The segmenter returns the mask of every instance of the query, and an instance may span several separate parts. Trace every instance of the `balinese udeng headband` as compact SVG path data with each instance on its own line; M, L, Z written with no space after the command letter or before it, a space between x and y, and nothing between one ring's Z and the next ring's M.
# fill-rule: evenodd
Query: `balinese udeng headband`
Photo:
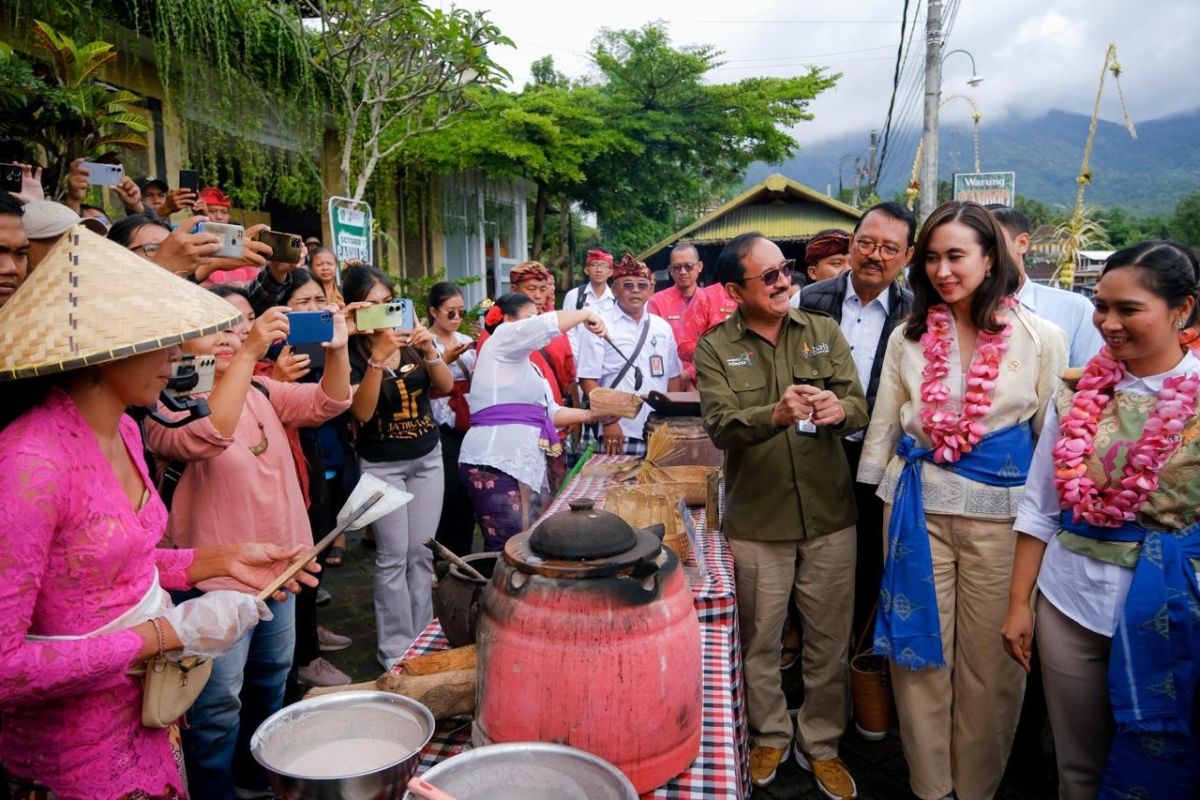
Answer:
M849 251L849 235L841 231L831 231L815 237L808 242L805 249L805 266L810 266L826 258L837 255L846 255Z
M614 260L613 256L609 253L601 249L595 248L587 251L586 259L585 263L589 265L595 262L601 262L606 263L609 267L613 266Z
M514 286L519 283L531 280L544 280L551 279L552 275L544 265L536 261L527 261L513 268L510 273L510 285Z
M614 280L624 277L636 277L651 278L652 274L647 265L643 262L635 260L630 253L624 253L619 264L614 268L612 276Z

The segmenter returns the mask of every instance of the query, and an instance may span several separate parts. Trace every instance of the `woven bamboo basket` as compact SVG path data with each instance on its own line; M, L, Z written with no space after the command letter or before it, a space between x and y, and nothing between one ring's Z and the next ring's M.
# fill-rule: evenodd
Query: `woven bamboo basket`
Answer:
M715 502L715 498L710 497L710 492L716 488L716 484L710 480L716 474L718 482L721 470L717 468L699 465L664 467L645 462L638 475L638 483L643 486L665 485L685 487L684 496L688 506L707 506L710 502Z
M610 416L629 419L635 419L640 412L644 401L635 394L602 387L597 387L588 394L589 406L597 415Z
M643 528L663 523L665 531L663 543L677 555L682 563L690 553L690 545L683 522L678 511L678 498L672 500L668 495L644 491L645 487L631 486L613 486L606 491L603 506L605 510L616 514L635 528Z
M889 664L886 656L874 653L870 647L865 646L870 634L874 629L875 614L873 610L867 626L859 640L850 663L851 684L854 720L860 734L868 738L880 738L897 725L898 721L890 678Z

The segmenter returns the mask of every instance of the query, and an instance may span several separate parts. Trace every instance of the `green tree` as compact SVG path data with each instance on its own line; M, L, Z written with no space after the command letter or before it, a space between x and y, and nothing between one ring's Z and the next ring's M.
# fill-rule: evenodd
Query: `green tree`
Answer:
M146 119L128 108L141 99L133 93L113 88L99 79L102 67L117 57L116 48L111 43L96 41L80 44L41 21L35 21L33 28L39 48L47 59L47 63L25 62L7 46L0 50L0 81L5 87L0 94L0 133L20 141L46 159L43 181L54 197L60 195L70 162L77 157L95 158L112 153L118 148L145 149L149 125Z
M418 0L301 0L269 6L305 45L309 66L324 79L332 93L341 139L338 186L327 186L325 190L362 199L377 167L399 151L414 136L440 128L456 114L471 106L467 89L474 85L492 85L509 76L489 55L488 47L512 44L483 13L452 7L447 10L428 7Z
M664 25L655 23L636 30L602 31L593 44L592 56L600 74L599 86L606 123L631 142L633 147L604 151L590 164L578 197L586 208L597 212L605 243L615 249L639 250L670 233L737 189L746 167L753 161L778 162L795 153L797 143L788 129L812 117L807 105L821 92L833 87L840 76L815 67L802 75L788 78L754 77L731 83L711 83L710 71L721 64L721 53L709 45L673 47Z
M1196 247L1200 247L1200 192L1192 192L1181 198L1177 203L1168 226L1170 237L1178 241L1186 243Z

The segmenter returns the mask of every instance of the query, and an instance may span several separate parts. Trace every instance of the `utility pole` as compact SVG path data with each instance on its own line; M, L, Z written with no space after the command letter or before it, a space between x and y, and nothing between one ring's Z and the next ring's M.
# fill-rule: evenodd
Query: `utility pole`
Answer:
M942 57L942 0L928 0L926 42L923 144L920 196L920 222L928 217L937 206L938 176L938 144Z
M854 168L854 182L852 199L850 204L857 209L860 198L860 184L863 173L861 165L861 158L856 157Z
M873 129L870 135L870 153L869 157L867 181L870 191L874 191L877 178L876 171L878 140L878 131Z

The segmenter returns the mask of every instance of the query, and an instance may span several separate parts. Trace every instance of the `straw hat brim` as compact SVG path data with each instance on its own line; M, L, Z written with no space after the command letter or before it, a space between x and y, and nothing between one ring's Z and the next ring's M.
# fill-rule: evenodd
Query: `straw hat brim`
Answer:
M231 303L77 224L61 238L23 284L0 309L0 382L47 375L104 363L171 346L229 328L241 320L241 314Z

